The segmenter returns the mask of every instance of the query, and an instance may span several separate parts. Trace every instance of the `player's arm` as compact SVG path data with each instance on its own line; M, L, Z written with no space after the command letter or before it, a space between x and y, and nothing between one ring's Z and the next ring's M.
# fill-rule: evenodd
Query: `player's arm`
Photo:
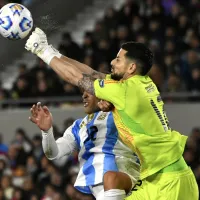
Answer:
M68 64L72 65L82 72L82 73L86 74L90 74L92 77L97 78L98 78L102 79L106 77L106 74L99 72L93 69L85 64L82 63L70 58L63 55L60 58L67 63L70 63Z
M72 68L74 68L74 71L85 74L89 74L91 76L95 78L103 78L107 75L94 70L90 67L73 59L64 56L59 53L52 45L48 45L48 43L46 35L41 29L37 28L32 33L26 43L25 48L35 54L39 57L46 63L49 65L53 57L57 57L59 61L65 64L60 67L61 68L56 67L58 75L59 75L63 78L65 77L66 79L66 76L62 76L64 72L72 72ZM67 81L71 82L68 77Z
M98 79L94 81L94 92L95 96L103 100L105 100L111 103L119 110L124 109L125 101L126 87L126 83L122 81L117 81L110 79L111 80L105 79ZM101 103L100 101L99 105L101 105ZM104 104L104 103L102 104L103 106ZM102 107L100 106L99 106L100 108Z
M77 86L82 90L89 92L90 94L94 94L94 83L95 79L93 76L93 75L83 73L77 69L72 65L71 65L56 57L53 57L50 63L49 64L54 71L62 78L66 81L71 83L72 84Z
M77 145L76 140L72 132L72 126L71 126L65 131L64 135L56 140L55 139L53 134L53 130L52 126L47 132L42 131L42 144L43 150L47 158L50 160L58 159L64 156L69 155L76 149L77 149Z
M55 141L54 134L53 135L52 120L53 122L52 116L47 107L45 106L42 107L40 102L36 104L38 105L33 105L31 109L31 117L28 118L32 121L32 122L38 126L38 127L42 132L42 144L43 150L47 158L51 160L59 158L65 155L68 155L72 153L77 146L77 144L74 136L72 133L72 127L70 127L65 131L64 136Z
M46 63L62 78L66 81L81 88L83 90L87 91L92 94L94 94L94 88L93 83L96 78L106 76L98 73L86 65L80 63L71 59L72 60L65 58L63 60L63 56L55 49L50 45L48 45L47 39L45 34L41 29L37 28L36 29L31 35L27 41L25 47L28 50L35 54L39 57ZM82 71L86 72L88 73L82 73L84 72Z
M102 99L111 102L114 106L118 107L116 108L122 107L123 101L124 103L126 85L123 82L119 81L110 80L102 79L98 79L94 78L92 74L85 74L80 71L77 69L72 65L62 60L55 56L51 59L51 60L49 64L54 71L61 77L66 81L71 83L72 84L77 86L81 89L88 92L93 95L95 95L100 99Z

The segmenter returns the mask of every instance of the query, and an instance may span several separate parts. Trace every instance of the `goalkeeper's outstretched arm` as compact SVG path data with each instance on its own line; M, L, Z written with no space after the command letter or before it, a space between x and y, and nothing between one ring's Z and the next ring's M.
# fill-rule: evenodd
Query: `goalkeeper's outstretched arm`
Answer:
M61 59L58 58L54 56L49 64L54 71L62 78L66 81L72 84L77 86L82 90L86 91L93 95L94 95L94 82L96 78L91 74L87 74L83 73L72 65L68 63L67 63Z
M50 45L48 45L46 34L41 30L41 29L37 28L32 33L26 43L25 48L35 54L39 57L46 63L62 78L66 81L81 88L81 89L90 93L90 94L94 94L94 88L93 83L95 79L100 78L105 78L105 74L99 73L94 70L88 66L81 63L72 59L62 56L59 52Z
M85 64L82 63L70 58L63 55L60 58L67 63L68 63L79 69L82 73L88 74L95 78L104 79L106 75L106 74L99 72L93 69Z

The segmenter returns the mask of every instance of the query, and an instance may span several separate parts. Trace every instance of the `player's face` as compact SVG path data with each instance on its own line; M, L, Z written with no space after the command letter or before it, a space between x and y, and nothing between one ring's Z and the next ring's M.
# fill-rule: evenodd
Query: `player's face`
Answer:
M133 64L132 66L133 62L132 64L125 55L127 52L127 51L123 49L119 49L121 50L119 51L116 58L111 61L111 78L115 80L117 80L126 79L133 71Z
M94 113L95 112L100 111L100 107L99 109L97 102L98 104L99 99L85 91L82 96L84 109L85 113L90 114Z

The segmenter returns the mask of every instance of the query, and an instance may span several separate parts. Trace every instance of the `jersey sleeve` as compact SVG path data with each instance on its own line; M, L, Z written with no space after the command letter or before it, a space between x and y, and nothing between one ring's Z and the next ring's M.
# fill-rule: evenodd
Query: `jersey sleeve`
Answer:
M59 138L56 142L58 146L59 150L59 157L61 157L67 154L71 154L75 149L80 149L80 135L79 137L80 124L82 120L83 119L78 119L68 128L66 130L63 135L63 137Z
M58 159L66 155L70 155L73 152L77 145L75 141L74 135L72 133L72 127L69 127L65 132L63 136L63 137L58 138L55 142L55 140L53 132L53 128L47 133L43 131L42 132L42 144L43 150L47 158L50 160Z
M126 86L125 82L121 81L116 81L109 78L109 76L107 76L106 79L98 79L94 81L94 88L96 97L97 97L100 99L108 101L112 103L116 108L120 110L124 108L125 104L125 100Z
M70 155L75 149L77 149L78 144L77 146L76 140L73 133L72 134L73 125L66 129L66 130L63 135L63 137L58 138L56 141L56 143L58 147L58 153L57 158L58 158L62 157L66 155Z

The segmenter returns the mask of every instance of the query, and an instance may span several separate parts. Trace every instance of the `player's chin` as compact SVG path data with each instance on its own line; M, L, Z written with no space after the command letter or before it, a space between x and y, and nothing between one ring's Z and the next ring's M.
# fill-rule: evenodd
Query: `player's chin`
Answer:
M115 78L115 73L113 72L110 73L112 80L113 78L114 76Z
M111 73L111 78L114 80L119 81L122 77L119 75L115 73Z
M87 114L91 114L91 109L90 108L86 106L85 108L84 106L84 112Z

